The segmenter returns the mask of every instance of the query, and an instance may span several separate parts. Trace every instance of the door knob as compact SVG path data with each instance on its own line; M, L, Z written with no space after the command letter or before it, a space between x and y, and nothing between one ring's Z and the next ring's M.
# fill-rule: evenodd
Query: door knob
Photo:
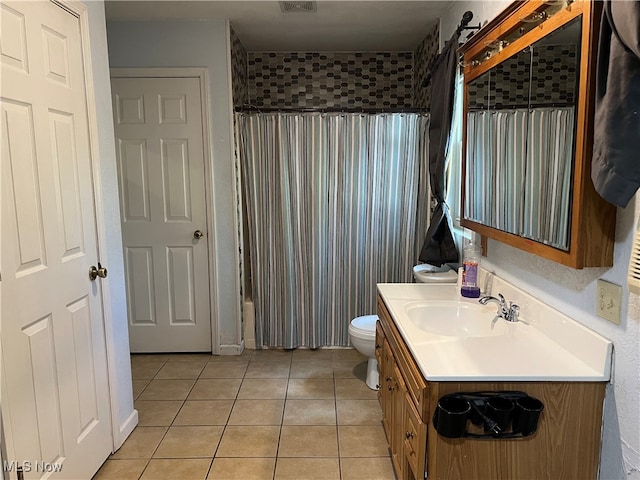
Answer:
M201 239L204 235L204 234L201 230L197 229L199 230L194 231L193 236L193 238L197 240Z
M95 281L96 277L105 278L107 277L107 269L103 267L102 267L100 263L98 263L98 267L92 265L89 270L89 277L91 281Z

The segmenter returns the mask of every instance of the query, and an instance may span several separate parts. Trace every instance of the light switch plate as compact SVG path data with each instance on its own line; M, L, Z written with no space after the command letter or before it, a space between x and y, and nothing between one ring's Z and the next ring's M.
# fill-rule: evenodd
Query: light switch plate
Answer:
M596 311L597 315L611 322L620 325L621 308L622 286L618 285L598 278L597 286Z

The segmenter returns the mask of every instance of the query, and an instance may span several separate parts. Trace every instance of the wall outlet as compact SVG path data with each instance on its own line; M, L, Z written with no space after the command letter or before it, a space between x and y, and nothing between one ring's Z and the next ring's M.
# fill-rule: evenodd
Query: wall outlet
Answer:
M621 309L622 287L618 285L598 278L597 286L596 311L597 315L611 322L619 325L621 321Z

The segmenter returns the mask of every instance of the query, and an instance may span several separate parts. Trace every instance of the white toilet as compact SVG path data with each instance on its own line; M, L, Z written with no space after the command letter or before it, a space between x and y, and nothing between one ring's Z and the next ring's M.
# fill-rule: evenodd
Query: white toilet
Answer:
M365 315L353 319L350 324L348 331L351 342L356 350L368 357L368 361L366 379L366 383L368 387L374 390L378 390L378 372L377 361L375 357L375 341L376 323L378 319L378 315Z
M375 341L376 323L378 319L377 315L365 315L353 319L350 324L348 331L351 343L360 353L368 357L366 380L367 386L374 390L378 389L379 378L377 361L375 357ZM448 266L436 267L425 264L420 264L413 268L414 277L417 283L444 283L455 284L457 281L457 273Z

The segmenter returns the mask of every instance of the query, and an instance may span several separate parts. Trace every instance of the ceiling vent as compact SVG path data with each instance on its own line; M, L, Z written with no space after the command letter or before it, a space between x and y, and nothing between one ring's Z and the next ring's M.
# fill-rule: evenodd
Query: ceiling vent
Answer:
M317 11L316 1L280 1L279 3L281 11L284 13L312 13Z

